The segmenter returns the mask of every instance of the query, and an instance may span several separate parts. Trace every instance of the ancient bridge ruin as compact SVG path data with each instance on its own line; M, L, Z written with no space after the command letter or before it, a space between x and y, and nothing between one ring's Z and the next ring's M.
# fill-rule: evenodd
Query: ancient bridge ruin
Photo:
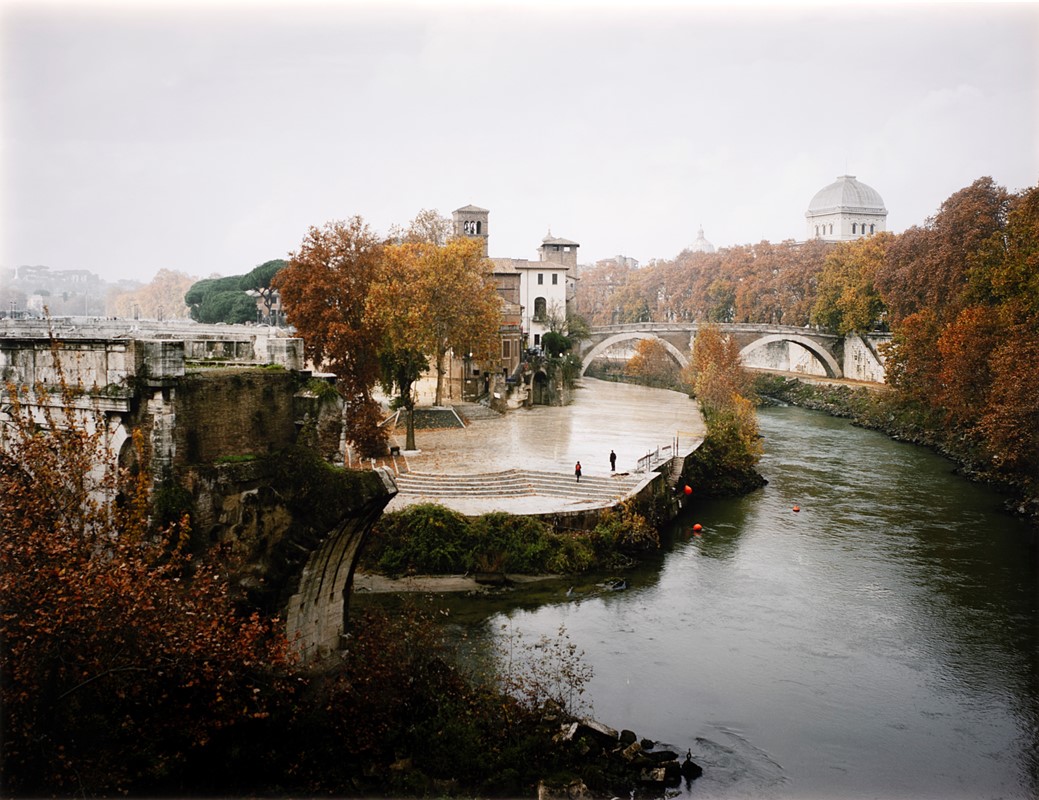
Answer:
M890 339L890 334L881 333L864 336L853 334L843 337L810 328L775 325L749 324L717 324L723 333L732 337L740 347L740 355L746 367L816 374L832 378L848 377L871 382L884 382L883 358L879 349L880 344ZM583 359L582 376L590 363L618 345L630 344L641 339L654 339L662 343L667 352L682 367L687 366L699 324L695 322L649 322L593 327L590 336L579 344L577 354Z
M111 461L125 466L137 457L132 432L141 431L155 496L190 498L192 532L202 546L227 545L245 558L236 578L257 608L286 617L286 632L306 660L316 661L340 649L357 555L372 525L398 490L392 475L386 470L329 470L314 463L341 462L342 402L337 393L320 390L328 378L304 370L302 341L276 329L258 326L202 326L179 321L79 320L7 320L0 324L0 448L11 411L11 391L16 389L39 423L46 422L46 406L61 407L60 372L68 385L77 387L72 414L88 430L103 430Z

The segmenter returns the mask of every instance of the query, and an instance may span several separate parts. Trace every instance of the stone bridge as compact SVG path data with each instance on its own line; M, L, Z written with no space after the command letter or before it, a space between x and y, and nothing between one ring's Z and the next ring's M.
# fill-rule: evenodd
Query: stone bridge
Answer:
M244 559L235 581L245 589L253 606L285 618L286 632L306 661L319 661L340 649L357 555L372 525L398 490L388 470L328 470L322 462L341 462L342 400L318 385L324 378L303 369L302 341L276 329L258 326L205 326L179 322L80 319L7 321L0 322L0 451L11 432L13 386L38 423L66 424L66 417L87 431L103 432L109 462L98 469L145 460L154 480L154 491L166 497L191 497L192 532L202 542L232 546ZM63 408L61 381L76 389L72 409ZM139 456L133 444L133 431L140 431L145 445Z
M863 337L856 334L843 337L809 328L759 324L717 324L722 332L732 337L740 347L740 354L746 366L753 368L775 368L824 375L831 378L853 377L860 380L883 382L883 359L877 348L878 343L891 337L885 333ZM687 366L699 323L693 322L650 322L593 327L589 337L580 343L577 353L583 360L582 375L591 362L617 345L630 345L641 339L654 339L661 342L675 361L683 367Z

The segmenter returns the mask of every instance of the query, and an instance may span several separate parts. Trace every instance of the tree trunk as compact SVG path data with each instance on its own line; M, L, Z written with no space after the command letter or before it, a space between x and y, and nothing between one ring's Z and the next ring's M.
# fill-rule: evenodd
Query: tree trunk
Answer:
M406 437L406 442L405 449L409 451L416 451L415 436L414 413L413 403L407 410Z
M442 397L443 373L443 361L444 353L437 353L436 368L437 378L434 405L439 406L441 405Z

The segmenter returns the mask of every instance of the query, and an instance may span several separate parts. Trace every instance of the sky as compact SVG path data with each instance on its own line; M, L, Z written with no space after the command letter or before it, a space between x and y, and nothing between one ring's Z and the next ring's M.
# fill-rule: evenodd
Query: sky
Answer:
M717 247L806 237L805 211L815 193L846 173L879 191L888 210L889 231L923 224L952 193L987 175L1013 192L1039 184L1039 3L709 3L566 0L554 2L306 2L231 0L200 2L0 1L0 268L42 264L54 269L89 269L107 279L149 280L162 268L199 276L238 274L297 249L310 227L359 215L380 235L431 208L445 215L469 203L489 209L489 255L533 259L546 234L578 241L581 264L622 254L642 262L672 258L695 241L699 226Z

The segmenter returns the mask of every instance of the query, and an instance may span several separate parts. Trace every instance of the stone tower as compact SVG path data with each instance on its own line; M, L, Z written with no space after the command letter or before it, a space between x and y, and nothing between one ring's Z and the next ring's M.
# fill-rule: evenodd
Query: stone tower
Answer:
M576 279L577 255L578 243L564 238L554 237L550 230L538 248L540 261L557 263L568 267L568 276Z
M453 221L453 231L455 236L479 239L482 245L482 255L488 258L488 222L489 210L471 205L467 205L454 211L452 215Z

